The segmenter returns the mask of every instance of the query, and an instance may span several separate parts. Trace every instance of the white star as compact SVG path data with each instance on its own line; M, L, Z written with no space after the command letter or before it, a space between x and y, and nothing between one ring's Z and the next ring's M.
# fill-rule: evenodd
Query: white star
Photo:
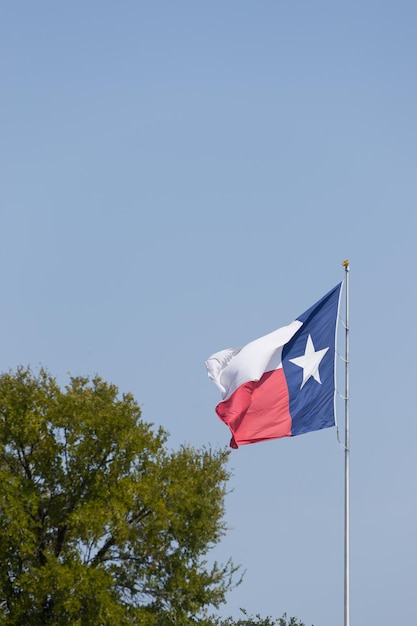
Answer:
M300 389L302 389L306 382L312 377L321 385L321 381L319 371L319 366L322 360L329 348L326 348L321 350L315 351L314 345L310 335L309 334L304 355L290 360L291 362L300 367L303 368L303 380Z

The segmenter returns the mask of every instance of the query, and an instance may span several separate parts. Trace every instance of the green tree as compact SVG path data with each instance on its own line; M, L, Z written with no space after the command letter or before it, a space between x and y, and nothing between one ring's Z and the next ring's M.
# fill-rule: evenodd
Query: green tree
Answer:
M223 519L228 452L182 446L178 451L167 450L167 434L143 422L138 404L129 393L120 397L117 388L99 378L76 377L62 390L53 377L43 370L36 375L28 368L0 375L0 622L5 625L46 624L79 626L137 624L147 626L210 624L206 611L218 607L233 584L235 569L232 563L207 565L206 556L209 549L219 541L225 530Z
M291 617L287 619L287 615L284 613L282 617L275 619L271 617L262 618L260 615L253 616L249 616L245 610L241 609L243 616L239 619L228 618L228 619L219 623L219 626L305 626L303 622L299 621L296 617Z

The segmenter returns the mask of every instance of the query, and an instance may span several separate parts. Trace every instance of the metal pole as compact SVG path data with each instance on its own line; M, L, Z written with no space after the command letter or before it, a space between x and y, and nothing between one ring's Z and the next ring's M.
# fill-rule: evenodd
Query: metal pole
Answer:
M346 279L345 286L345 301L346 305L345 320L345 447L345 508L344 531L344 626L350 626L350 429L349 396L350 391L349 382L349 261L347 260L342 263L345 268L345 275Z

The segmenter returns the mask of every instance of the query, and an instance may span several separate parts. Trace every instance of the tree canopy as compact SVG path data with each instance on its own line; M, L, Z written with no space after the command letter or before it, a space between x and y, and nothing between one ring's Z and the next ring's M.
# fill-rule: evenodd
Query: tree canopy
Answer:
M167 449L167 433L142 421L140 407L130 394L120 395L116 386L106 383L99 377L72 377L64 389L43 369L36 375L27 367L0 376L0 562L0 622L6 625L37 624L105 625L184 626L209 623L208 610L218 607L233 584L235 568L231 562L208 564L206 556L211 547L218 543L225 531L223 518L228 452L224 450L200 449L184 446L177 451Z
M285 613L280 617L275 619L269 616L265 618L261 617L258 613L255 617L249 616L245 610L241 609L242 617L238 619L231 618L224 620L219 623L219 626L305 626L303 622L299 621L296 617L291 617L287 619L287 615Z

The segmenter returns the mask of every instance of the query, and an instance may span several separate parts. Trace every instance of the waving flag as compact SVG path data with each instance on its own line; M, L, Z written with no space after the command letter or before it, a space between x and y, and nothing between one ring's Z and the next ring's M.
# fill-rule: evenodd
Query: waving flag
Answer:
M213 354L206 362L208 375L220 389L223 398L216 408L217 415L229 428L232 434L230 445L234 449L240 445L300 434L333 426L335 422L334 408L335 372L335 340L338 311L342 283L340 283L292 323L251 342L242 348L228 349Z

